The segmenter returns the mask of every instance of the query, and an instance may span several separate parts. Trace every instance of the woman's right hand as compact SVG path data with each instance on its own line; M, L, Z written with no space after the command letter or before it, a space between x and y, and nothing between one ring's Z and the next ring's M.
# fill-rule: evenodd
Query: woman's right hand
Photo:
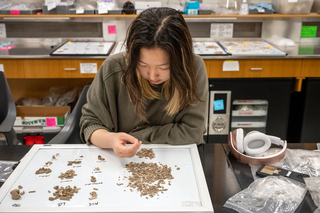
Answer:
M99 129L95 131L91 135L90 139L91 143L98 147L103 148L113 148L115 155L119 157L120 158L129 158L134 157L142 142L137 140L136 138L126 133L122 133L122 132L118 133L110 132L104 129ZM126 142L129 142L133 144L130 146L126 146Z

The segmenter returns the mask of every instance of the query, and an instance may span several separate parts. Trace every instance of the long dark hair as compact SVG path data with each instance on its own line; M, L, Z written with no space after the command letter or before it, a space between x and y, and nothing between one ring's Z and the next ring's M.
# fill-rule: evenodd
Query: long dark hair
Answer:
M135 109L137 116L144 121L148 122L144 116L145 112L144 101L145 97L151 99L161 97L159 96L150 94L150 84L142 83L146 81L136 69L139 60L141 47L149 49L156 47L161 48L169 53L170 63L170 79L164 83L162 93L166 99L166 104L164 108L167 112L167 114L172 115L190 105L194 105L200 100L197 89L196 82L196 77L194 59L192 45L192 39L187 25L181 13L174 9L162 7L160 8L150 8L144 11L133 21L129 27L125 41L127 66L122 77L122 81L125 85ZM153 89L151 93L155 94ZM149 87L144 86L149 85Z

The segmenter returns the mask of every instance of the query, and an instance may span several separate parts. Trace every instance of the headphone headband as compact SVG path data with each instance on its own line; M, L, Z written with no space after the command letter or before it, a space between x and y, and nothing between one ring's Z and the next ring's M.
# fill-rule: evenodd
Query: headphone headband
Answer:
M236 158L245 163L253 165L257 165L272 164L277 162L281 160L285 155L287 147L287 142L280 139L280 138L273 136L267 136L273 144L279 145L283 146L282 150L279 152L270 156L262 157L254 157L246 155L237 150L235 144L237 144L237 130L235 130L229 134L228 139L228 144L231 150L231 152Z

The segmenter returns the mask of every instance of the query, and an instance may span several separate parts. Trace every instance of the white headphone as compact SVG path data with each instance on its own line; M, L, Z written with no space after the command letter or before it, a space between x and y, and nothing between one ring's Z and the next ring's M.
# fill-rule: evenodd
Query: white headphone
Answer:
M243 129L240 128L235 130L229 134L228 143L229 146L233 155L240 160L246 163L256 165L269 164L274 163L280 161L284 157L286 150L287 146L287 142L282 140L278 137L266 135L258 131L254 131L250 132L244 137ZM270 148L271 144L281 145L283 147L281 151L277 153L270 156L262 157L254 157L252 156L266 152Z

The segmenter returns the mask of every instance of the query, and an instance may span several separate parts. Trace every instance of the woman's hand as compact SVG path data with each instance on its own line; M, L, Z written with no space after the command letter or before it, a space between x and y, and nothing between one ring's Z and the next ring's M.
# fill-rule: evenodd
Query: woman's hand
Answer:
M95 131L91 135L90 139L91 143L92 143L98 147L103 148L113 148L115 155L119 157L120 158L129 158L134 157L142 142L137 140L136 138L126 133L122 133L122 132L118 133L110 132L104 129L99 129ZM125 142L129 142L134 144L128 147L127 147Z

